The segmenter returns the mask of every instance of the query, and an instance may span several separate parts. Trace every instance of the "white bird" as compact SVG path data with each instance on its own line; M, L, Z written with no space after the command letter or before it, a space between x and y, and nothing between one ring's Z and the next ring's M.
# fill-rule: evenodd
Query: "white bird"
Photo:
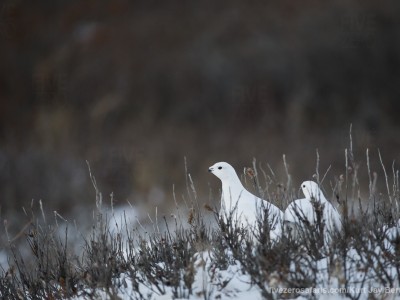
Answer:
M330 235L337 231L341 231L342 227L342 224L340 215L336 209L325 197L316 182L310 181L306 181L301 184L301 188L305 198L296 200L289 204L284 213L284 220L286 224L288 223L295 226L296 231L294 234L300 230L305 230L307 222L309 225L324 224L324 234L328 242L330 239Z
M222 183L221 208L220 215L223 217L229 216L232 212L235 221L239 221L241 225L253 230L257 228L257 220L261 217L263 217L264 209L268 214L268 219L270 227L270 238L273 240L280 238L282 230L283 212L277 207L271 203L256 196L247 191L241 182L236 172L232 166L225 162L218 162L209 168L209 171L219 178Z

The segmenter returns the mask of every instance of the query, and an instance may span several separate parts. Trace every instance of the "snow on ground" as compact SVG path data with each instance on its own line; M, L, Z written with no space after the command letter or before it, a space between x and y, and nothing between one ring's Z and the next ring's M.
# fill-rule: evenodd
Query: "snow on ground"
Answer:
M274 295L275 299L291 299L304 300L314 298L325 300L347 299L352 298L361 300L376 299L400 299L400 287L396 286L392 289L382 286L377 279L377 270L382 270L382 265L388 277L395 279L392 281L399 283L397 271L392 262L388 264L387 255L397 256L392 242L400 235L398 227L386 228L382 229L386 236L382 248L378 245L372 243L361 251L351 247L347 250L344 262L342 255L335 254L316 260L306 255L301 256L300 260L291 262L290 270L295 273L300 271L304 274L315 275L315 281L312 285L302 288L290 287L279 281L279 275L275 281L271 275L265 282L264 289ZM214 253L210 250L195 253L193 257L194 264L193 281L190 289L182 279L178 287L152 282L137 268L133 265L134 274L126 272L113 279L113 290L97 289L93 297L75 296L73 300L90 299L110 299L112 295L124 299L143 299L159 300L168 299L227 299L242 299L246 300L263 299L261 288L251 282L251 277L244 269L240 262L234 259L230 252L226 251L227 259L230 263L224 270L216 265ZM127 207L118 210L114 210L110 222L111 227L114 222L115 226L111 231L120 232L125 226L125 221L131 224L137 221L135 217L128 219L127 215L134 216L125 212ZM0 251L0 264L4 259L5 255ZM181 278L185 278L185 270L181 270ZM374 255L367 257L365 253L373 253ZM159 268L166 268L163 264L159 263ZM343 274L347 272L347 280ZM94 292L87 289L88 293Z
M179 289L177 297L174 296L174 291L172 287L162 287L164 294L161 294L155 286L148 283L139 283L138 289L133 289L133 283L129 275L124 273L116 280L120 286L118 290L117 296L123 299L135 299L139 298L137 290L144 296L151 300L174 299L219 299L223 300L234 299L262 299L260 289L250 283L250 276L241 271L241 266L239 262L229 266L226 270L220 270L213 265L211 254L206 251L194 254L196 270L191 292L185 288L183 282L181 289ZM101 299L110 299L110 293L101 289L95 297ZM74 297L75 300L86 299L83 297ZM138 281L145 279L141 277Z
M136 282L132 281L129 274L123 273L115 281L115 286L119 286L115 293L122 299L139 299L138 291L146 298L154 300L171 299L219 299L223 300L234 299L242 299L246 300L263 299L261 290L258 286L251 283L250 275L245 272L240 263L231 257L232 263L224 270L217 268L213 261L212 253L208 251L195 253L194 258L195 273L191 292L182 281L180 288L174 290L171 286L162 286L161 291L142 277L138 276ZM328 257L315 261L311 261L310 270L315 267L317 270L316 283L314 287L300 288L291 288L277 282L269 281L270 286L264 287L273 294L275 299L289 299L306 300L315 296L319 299L326 300L345 299L347 294L355 297L360 293L360 300L375 299L400 299L400 288L388 289L376 283L374 270L370 270L366 273L363 269L363 259L355 249L348 249L346 267L351 279L347 288L343 282L343 273L340 267L329 261ZM110 299L110 293L103 290L98 291L96 298L101 299ZM392 268L388 268L387 273L396 272ZM74 297L75 300L86 299L83 297ZM380 254L381 249L375 249L376 254ZM137 289L132 285L136 283ZM291 268L296 268L293 264Z

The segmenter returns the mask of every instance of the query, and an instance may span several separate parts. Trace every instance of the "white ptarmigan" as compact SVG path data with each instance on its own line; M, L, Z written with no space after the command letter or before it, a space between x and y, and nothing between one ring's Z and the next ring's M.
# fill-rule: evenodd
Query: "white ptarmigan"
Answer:
M270 236L271 240L276 240L280 238L282 231L283 212L276 206L271 203L256 196L247 191L241 182L236 172L232 166L225 162L218 162L209 168L209 171L219 178L222 183L221 208L220 214L224 217L233 213L234 220L240 222L242 226L244 226L251 230L257 229L257 220L259 217L263 217L264 209L268 214L268 219L270 227Z
M307 222L311 225L317 224L317 219L318 215L315 209L318 207L322 209L321 220L325 226L323 234L326 236L328 241L331 234L342 229L342 224L340 215L336 209L326 198L316 182L310 181L306 181L301 184L301 188L305 198L296 200L290 203L284 213L284 220L286 224L288 222L295 226L295 229L300 230L305 229L305 223Z

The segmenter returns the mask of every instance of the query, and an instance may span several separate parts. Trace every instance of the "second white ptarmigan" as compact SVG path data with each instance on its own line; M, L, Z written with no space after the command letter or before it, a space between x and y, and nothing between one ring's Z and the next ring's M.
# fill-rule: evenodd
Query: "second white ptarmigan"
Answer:
M282 231L283 212L276 206L271 203L256 196L247 191L241 182L236 172L232 166L225 162L218 162L209 168L209 171L219 178L222 183L221 208L220 214L224 217L228 216L232 213L233 220L240 222L242 226L244 226L251 230L255 230L257 225L258 218L263 216L264 211L268 212L268 219L270 227L270 237L272 240L276 240L280 238Z
M296 231L305 229L306 224L314 225L317 224L317 219L318 215L316 210L321 209L320 222L324 224L324 232L323 232L328 242L330 239L330 235L337 231L341 231L342 227L342 223L340 215L336 209L326 198L316 182L310 181L306 181L301 184L301 188L305 198L296 200L290 203L284 213L284 217L285 223L291 224L291 225Z

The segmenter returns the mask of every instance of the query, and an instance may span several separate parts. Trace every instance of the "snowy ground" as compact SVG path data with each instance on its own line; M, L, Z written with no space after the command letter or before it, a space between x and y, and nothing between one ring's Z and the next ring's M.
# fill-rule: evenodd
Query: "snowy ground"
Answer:
M114 286L119 288L110 291L100 290L96 291L96 298L103 299L110 299L111 295L117 296L122 299L137 299L142 297L146 299L239 299L249 300L254 299L264 299L261 288L252 282L250 275L243 271L241 264L233 259L230 253L226 253L233 261L225 270L218 269L213 262L213 254L209 252L195 253L195 276L191 291L186 288L183 282L179 290L166 286L156 287L142 277L138 278L133 282L129 274L124 273L114 280ZM363 260L354 249L350 249L347 254L347 271L352 273L352 280L348 286L344 286L341 267L334 264L327 258L323 258L317 261L307 262L310 267L309 271L303 268L302 272L311 272L314 266L317 270L317 280L315 286L305 287L290 287L283 284L279 281L279 274L270 277L268 286L263 287L275 298L306 300L314 297L324 300L357 298L361 300L374 299L400 299L400 287L393 288L383 287L376 283L374 271L364 272L363 265ZM386 271L396 278L396 270L390 266ZM74 300L87 299L87 297L77 296ZM381 249L375 249L376 254L381 254ZM293 270L297 267L293 264ZM134 284L139 285L134 288Z
M336 299L400 299L399 276L400 272L399 253L399 233L400 223L395 227L389 228L385 225L382 229L375 232L363 230L362 242L357 240L357 234L351 234L343 249L338 242L318 250L322 254L318 259L308 253L305 243L300 243L290 249L290 254L283 251L287 245L284 239L276 244L269 246L255 242L248 249L243 243L239 248L242 252L238 253L228 245L229 235L220 228L212 228L203 239L199 239L200 225L195 225L182 231L173 227L173 223L164 226L154 224L155 240L148 234L148 240L133 239L130 234L138 232L125 229L136 227L138 221L131 207L128 214L124 209L110 211L99 219L107 221L108 227L98 226L95 233L84 237L91 242L86 244L84 254L79 260L71 259L69 265L75 268L70 278L76 279L75 290L68 289L60 283L57 269L51 281L47 281L51 289L44 290L42 296L50 298L54 295L76 300L91 299L223 299L296 299L300 300L313 299L331 300ZM272 258L272 272L266 272L263 263L267 257ZM5 252L0 250L0 263L7 272ZM104 233L110 238L109 244L97 239ZM25 291L27 298L31 298L34 293L28 287ZM249 269L249 260L262 267ZM282 256L287 263L273 264ZM102 282L94 280L95 274L100 274ZM119 238L121 238L122 251L119 253ZM66 230L60 225L60 236ZM109 266L114 259L116 268ZM110 281L106 278L103 274L110 275ZM165 227L170 227L166 236ZM172 249L177 242L178 249ZM31 273L40 275L37 278L46 273ZM144 265L142 260L149 260ZM60 267L57 263L52 268ZM171 278L177 281L171 283ZM288 268L282 271L282 267Z

